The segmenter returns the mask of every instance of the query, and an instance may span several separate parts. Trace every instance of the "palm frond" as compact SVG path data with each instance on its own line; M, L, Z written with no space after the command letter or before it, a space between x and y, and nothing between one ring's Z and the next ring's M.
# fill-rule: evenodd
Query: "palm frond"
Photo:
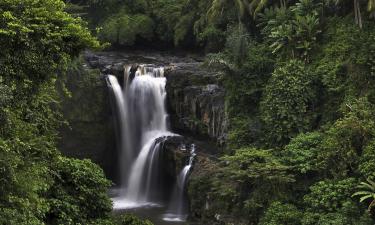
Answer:
M370 205L369 206L370 209L374 203L375 197L375 182L369 179L367 179L367 182L361 182L358 186L359 189L362 189L359 191L354 193L352 196L353 197L359 196L360 197L359 201L362 202L363 202L366 200L372 199L372 201Z

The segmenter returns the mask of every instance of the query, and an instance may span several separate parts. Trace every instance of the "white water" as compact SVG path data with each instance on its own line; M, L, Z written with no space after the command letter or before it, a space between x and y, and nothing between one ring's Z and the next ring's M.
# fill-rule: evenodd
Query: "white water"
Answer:
M126 132L124 124L125 124L127 120L126 117L126 108L125 97L122 90L120 85L116 77L112 75L108 75L107 80L108 85L111 89L115 98L115 100L116 104L114 108L116 109L116 118L118 119L117 124L118 122L119 126L120 131L116 133L118 134L117 137L119 145L119 149L121 149L121 150L126 148L125 135ZM124 154L124 155L120 157L124 159L129 159L131 158L130 151L121 151L121 155ZM130 163L126 160L123 160L122 163L127 165ZM120 169L124 169L123 165Z
M164 76L164 69L142 66L140 66L136 72L133 80L130 80L130 67L125 68L124 81L124 88L123 93L125 101L125 123L123 124L125 136L123 136L123 141L125 145L121 152L120 159L121 184L124 195L127 184L130 180L129 177L135 160L143 147L149 139L147 132L154 132L167 133L167 114L165 109L166 89L165 91L166 79Z
M116 77L109 75L107 81L112 90L116 104L117 121L120 127L119 142L120 152L119 156L120 180L119 190L116 196L113 200L115 210L119 210L144 209L152 207L164 207L161 197L165 191L162 184L164 179L160 171L162 166L159 162L163 148L163 144L167 137L177 135L170 132L167 125L168 116L165 108L166 94L166 81L163 68L156 68L148 66L140 66L132 77L130 73L130 67L127 67L124 76L124 82L121 86ZM185 200L185 187L193 162L195 155L195 147L193 143L190 148L191 156L189 162L181 171L176 179L176 183L168 206L167 214L161 215L160 220L175 222L181 222L186 221L188 212L187 202Z
M191 146L189 163L184 167L180 173L177 178L177 182L175 186L175 188L169 207L167 211L167 214L164 215L163 220L168 221L175 221L177 222L186 221L187 217L187 213L186 202L184 201L185 189L186 182L188 178L189 173L193 165L194 160L196 155L195 150L195 146L193 143Z
M167 120L168 116L165 108L166 92L165 88L166 84L166 80L163 68L156 68L145 66L140 66L132 79L130 75L130 67L126 68L123 87L122 90L115 76L108 75L108 80L112 87L116 99L121 129L120 174L121 179L120 184L120 196L114 199L114 209L141 207L149 205L156 205L151 200L152 192L158 190L157 185L153 183L153 177L158 176L156 167L158 164L158 156L160 148L160 142L163 137L176 135L168 131L167 126Z

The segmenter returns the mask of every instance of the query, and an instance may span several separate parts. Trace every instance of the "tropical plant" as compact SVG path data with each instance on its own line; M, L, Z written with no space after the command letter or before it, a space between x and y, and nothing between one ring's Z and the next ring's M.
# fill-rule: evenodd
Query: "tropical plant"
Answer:
M371 211L372 209L375 205L375 182L370 179L367 179L367 182L361 182L358 186L357 188L362 190L355 192L352 196L352 197L356 197L356 196L360 197L360 202L369 201L371 201L368 207L368 211Z
M235 0L234 3L235 9L236 7L236 12L238 19L239 22L244 19L247 15L251 15L255 18L259 12L260 12L268 5L269 1L267 0ZM223 10L227 10L234 6L233 5L233 1L225 0L214 0L211 2L211 6L207 14L210 19L216 18L223 14ZM286 5L284 0L280 0L281 4L284 6Z
M318 8L321 4L316 4L310 0L301 0L289 8L276 8L265 10L265 12L260 15L260 22L257 26L262 27L262 32L268 39L272 53L293 58L298 57L304 59L307 63L309 60L309 56L316 46L318 36L321 32Z

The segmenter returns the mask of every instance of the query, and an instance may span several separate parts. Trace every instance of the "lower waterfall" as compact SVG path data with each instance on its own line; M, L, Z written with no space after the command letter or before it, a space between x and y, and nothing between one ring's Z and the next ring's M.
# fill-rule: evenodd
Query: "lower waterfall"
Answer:
M194 159L196 155L195 152L195 146L193 143L191 146L189 163L184 167L178 176L176 182L171 200L168 207L167 214L164 215L163 219L167 221L184 221L187 219L188 213L187 207L187 203L184 199L186 182L188 178L189 173L193 165Z
M120 79L112 75L107 75L107 84L112 93L113 99L115 103L116 117L116 122L119 128L117 132L119 151L119 169L120 177L119 188L116 195L113 200L115 210L159 206L165 205L162 195L162 175L160 169L160 156L163 149L163 143L169 137L178 135L169 131L167 124L168 116L165 105L166 97L166 81L163 68L145 65L126 67L124 77ZM172 212L179 221L185 220L187 215L184 197L184 188L188 174L192 165L193 156L190 163L186 165L176 179L179 187L172 196L171 202L175 202L179 205L176 212ZM119 80L124 80L123 84L119 84ZM196 153L192 149L192 155Z

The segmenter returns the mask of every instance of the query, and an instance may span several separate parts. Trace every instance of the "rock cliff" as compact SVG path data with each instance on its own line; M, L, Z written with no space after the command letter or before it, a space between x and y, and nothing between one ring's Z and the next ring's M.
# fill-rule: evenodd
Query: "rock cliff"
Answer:
M224 97L225 93L223 88L220 86L217 74L205 68L199 63L178 63L171 66L164 72L167 79L168 107L168 111L170 114L171 125L173 130L186 135L190 135L200 140L212 140L221 146L225 143L227 127L227 120L225 114Z

